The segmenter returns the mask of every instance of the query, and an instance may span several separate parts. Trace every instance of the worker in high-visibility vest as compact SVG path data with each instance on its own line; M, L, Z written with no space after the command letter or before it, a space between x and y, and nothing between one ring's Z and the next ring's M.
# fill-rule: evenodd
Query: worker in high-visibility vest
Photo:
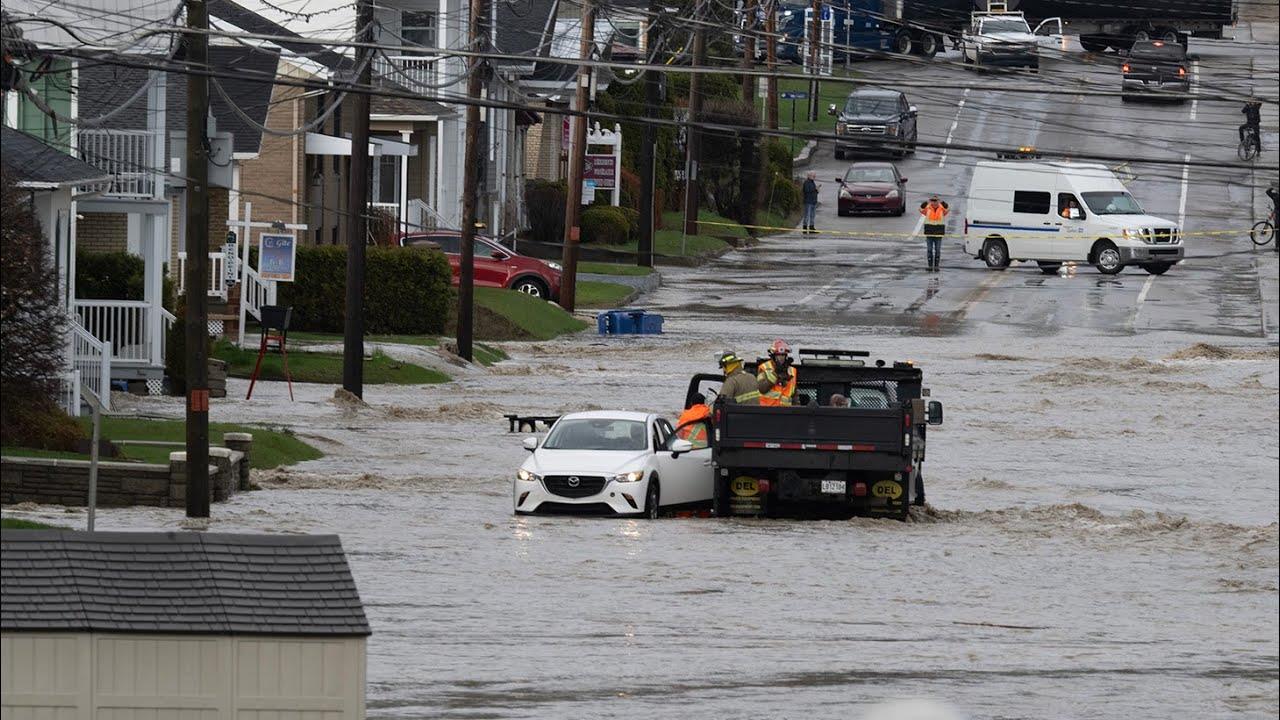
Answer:
M926 240L928 271L935 272L939 270L942 239L945 234L945 219L949 212L949 205L945 202L940 200L937 195L933 195L924 203L920 207L920 213L923 217L923 229Z
M757 369L757 387L760 393L760 406L788 406L792 404L796 388L796 369L792 366L789 346L782 339L774 340L768 351L769 359L759 365Z
M727 402L749 405L758 405L761 397L755 378L745 372L743 360L731 351L726 351L719 357L719 365L726 376L719 392L719 397Z
M706 421L710 414L710 409L706 404L706 397L700 393L696 393L693 398L693 402L679 417L676 424L676 436L692 443L695 449L708 448L708 425Z

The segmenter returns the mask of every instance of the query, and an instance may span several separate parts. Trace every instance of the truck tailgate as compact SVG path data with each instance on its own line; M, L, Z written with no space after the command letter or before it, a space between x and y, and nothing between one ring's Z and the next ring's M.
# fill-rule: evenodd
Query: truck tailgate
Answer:
M858 451L897 454L903 451L904 430L903 409L824 408L820 407L765 407L725 405L722 411L717 445L727 448L736 447L801 449L796 445L823 445L821 449Z

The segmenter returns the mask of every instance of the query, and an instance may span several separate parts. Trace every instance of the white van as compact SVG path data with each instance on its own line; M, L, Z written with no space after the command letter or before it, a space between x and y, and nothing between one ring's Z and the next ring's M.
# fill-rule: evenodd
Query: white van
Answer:
M975 167L967 199L964 243L966 252L993 268L1006 268L1011 260L1036 261L1045 274L1055 273L1064 261L1088 262L1105 274L1118 274L1126 265L1137 265L1152 274L1162 274L1184 257L1181 229L1173 222L1146 214L1115 175L1103 165L1065 162L981 161Z

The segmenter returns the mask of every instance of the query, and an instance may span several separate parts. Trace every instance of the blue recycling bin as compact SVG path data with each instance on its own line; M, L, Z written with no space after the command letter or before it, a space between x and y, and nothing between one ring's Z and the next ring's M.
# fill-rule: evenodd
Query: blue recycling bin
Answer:
M599 334L662 334L663 316L636 309L616 309L602 312L597 315L597 328Z

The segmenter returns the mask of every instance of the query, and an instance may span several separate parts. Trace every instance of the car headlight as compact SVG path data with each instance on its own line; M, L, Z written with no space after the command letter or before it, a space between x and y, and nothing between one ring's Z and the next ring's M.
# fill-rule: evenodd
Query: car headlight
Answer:
M895 199L899 197L899 191L896 189L892 189L886 194L886 198Z
M841 187L839 191L839 197L843 199L852 199L853 195L851 191L846 187Z
M633 482L637 482L643 479L644 475L644 470L636 470L619 474L613 476L613 481L622 483Z
M558 263L549 261L544 261L547 266L553 270L558 271L558 272L563 270L562 265Z
M516 476L518 480L529 482L537 482L541 480L541 476L528 470L521 468L523 469L518 470Z

